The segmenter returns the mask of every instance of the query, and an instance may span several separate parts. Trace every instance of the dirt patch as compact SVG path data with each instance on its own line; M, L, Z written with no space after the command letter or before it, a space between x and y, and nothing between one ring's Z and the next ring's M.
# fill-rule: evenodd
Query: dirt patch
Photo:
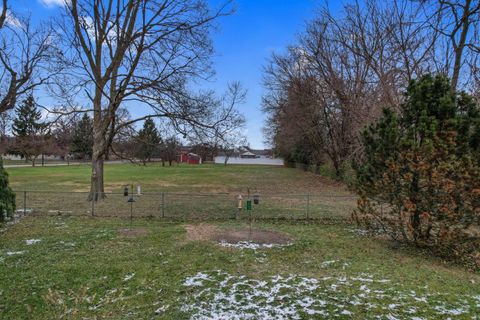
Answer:
M125 229L120 229L119 232L120 235L126 237L138 237L147 235L149 232L147 229L143 228L129 228Z
M190 224L185 226L185 227L187 234L187 240L192 241L207 241L213 239L213 237L217 234L218 230L216 226L214 225L202 223L201 224L197 224L193 225Z
M202 223L194 225L192 224L185 225L186 233L187 231L186 238L190 241L214 241L219 243L236 244L245 242L262 245L284 245L291 244L293 239L287 234L281 232L252 229L233 229L219 230L217 226L211 224Z
M241 230L225 230L220 233L216 234L213 240L224 243L236 244L242 242L249 242L262 245L267 244L271 244L284 245L288 244L292 242L292 238L288 235L284 233L274 231L256 230L243 229Z

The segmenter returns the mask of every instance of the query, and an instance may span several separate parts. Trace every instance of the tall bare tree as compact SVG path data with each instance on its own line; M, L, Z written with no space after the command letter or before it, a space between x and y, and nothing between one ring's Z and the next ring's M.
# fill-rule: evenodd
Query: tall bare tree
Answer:
M56 51L51 40L51 29L44 25L37 25L33 26L29 17L21 17L17 16L9 10L7 0L3 0L0 16L0 90L2 91L0 95L0 113L14 108L19 98L29 93L34 89L46 83L52 77L53 69L47 70L48 62L55 56Z
M343 163L361 151L358 142L359 132L364 126L378 117L382 108L389 107L397 111L404 98L403 94L410 81L426 73L445 73L451 75L453 90L461 83L463 88L478 90L478 51L480 38L478 29L480 0L395 0L388 2L373 0L364 0L345 4L341 13L332 13L328 6L323 6L301 35L296 45L292 46L285 55L274 55L266 69L265 86L267 90L262 106L269 115L266 132L271 136L270 141L287 160L309 164L317 163L327 158L333 165L338 176Z
M452 80L452 89L456 90L459 83L466 85L474 76L472 68L468 66L467 61L477 61L476 57L480 52L480 1L476 0L423 0L422 3L425 14L425 18L432 30L438 33L443 37L444 52L444 64L448 73Z
M211 11L205 0L73 0L65 6L65 13L59 27L70 51L66 53L66 65L71 67L70 73L62 79L62 93L70 92L75 95L83 92L91 105L93 113L94 139L93 150L90 201L104 197L103 162L119 126L127 126L133 123L153 117L166 117L179 126L191 124L210 126L201 121L203 115L207 113L209 107L204 101L205 95L190 96L187 89L188 81L193 78L210 76L209 59L213 51L209 35L216 19L231 12L231 5L228 1L216 11ZM122 106L128 109L138 106L148 106L150 111L146 115L120 123L116 120L118 109ZM76 81L72 81L72 74L80 75Z

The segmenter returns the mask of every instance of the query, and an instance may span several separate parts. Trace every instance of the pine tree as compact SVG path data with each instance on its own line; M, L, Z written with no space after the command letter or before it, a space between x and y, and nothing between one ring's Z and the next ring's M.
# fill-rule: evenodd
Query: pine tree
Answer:
M406 98L399 115L387 109L380 120L366 129L363 134L364 157L354 165L357 175L357 189L360 195L358 210L353 214L357 221L375 230L381 230L388 233L395 239L401 239L418 244L433 245L455 254L466 252L473 255L474 247L480 245L468 237L470 226L480 227L480 168L478 158L478 132L480 124L480 108L471 97L464 93L457 94L452 91L448 78L440 76L425 76L411 83L407 90Z
M11 189L8 185L9 183L8 178L8 174L3 167L3 161L0 156L0 222L6 221L5 219L13 216L16 207L15 204L15 195Z
M71 151L79 156L83 159L91 158L92 154L93 140L93 124L91 118L85 112L82 119L76 123L73 134L71 147Z
M138 133L136 137L137 145L135 156L143 162L144 164L157 154L159 150L159 145L161 141L161 137L160 136L153 120L148 118L144 123L143 127Z
M35 165L35 160L39 155L44 153L47 147L49 135L47 125L41 121L41 113L38 109L34 99L32 95L29 95L16 110L16 116L13 121L12 132L15 137L14 143L12 147L9 151L11 153L20 155L27 160L31 160L33 165Z
M14 136L19 137L25 137L35 135L44 127L40 122L41 118L41 112L37 110L36 104L32 95L29 95L16 110L16 117L13 121L12 129Z

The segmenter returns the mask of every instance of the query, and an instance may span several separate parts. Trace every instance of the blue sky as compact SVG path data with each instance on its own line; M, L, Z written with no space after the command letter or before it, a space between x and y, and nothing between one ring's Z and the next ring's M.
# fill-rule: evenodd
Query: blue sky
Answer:
M294 44L298 33L304 29L305 22L312 18L315 10L320 5L319 1L307 0L237 0L237 12L233 15L220 20L220 29L214 38L217 55L214 59L214 65L217 73L214 85L221 92L227 82L238 81L248 90L247 101L241 108L247 120L247 126L246 131L248 140L253 148L263 148L263 137L262 128L265 117L261 110L261 98L263 93L262 80L262 72L272 52L282 52L287 45Z
M244 88L248 90L247 101L241 108L247 120L246 134L251 146L255 148L264 148L262 129L265 117L261 110L261 98L263 93L262 80L262 70L273 51L282 52L287 45L295 43L297 34L303 30L306 22L312 18L316 9L320 6L321 2L317 0L236 0L237 11L234 15L221 18L219 22L219 29L213 36L216 51L216 55L213 59L216 76L205 86L216 89L220 93L224 91L228 82L240 81ZM10 1L12 8L22 14L32 13L32 18L47 17L55 14L58 8L52 4L60 0L16 0ZM221 0L209 0L212 6L217 7ZM44 3L51 3L46 7Z

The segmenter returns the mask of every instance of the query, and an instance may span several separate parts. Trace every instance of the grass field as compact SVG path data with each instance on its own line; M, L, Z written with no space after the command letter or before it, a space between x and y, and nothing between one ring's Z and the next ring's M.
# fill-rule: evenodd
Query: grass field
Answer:
M110 193L105 200L92 206L86 199L89 188L89 178L90 170L88 166L74 166L23 168L9 168L11 186L18 192L17 207L31 209L38 213L49 214L65 213L73 215L91 215L104 216L129 216L131 212L130 205L123 196L123 186L128 185L141 185L143 196L135 198L136 202L133 207L133 216L166 217L186 220L211 218L216 219L228 219L235 215L237 208L236 199L239 193L246 197L248 188L252 194L257 190L261 196L261 205L256 207L254 213L256 218L295 219L313 218L320 219L349 218L356 202L355 196L339 183L324 177L295 169L269 166L221 165L182 166L163 167L159 164L144 166L129 164L110 164L105 167L106 191ZM23 190L29 191L24 195Z
M270 248L243 249L223 246L213 239L193 239L188 237L186 229L214 226L220 230L247 229L246 221L177 222L159 219L134 219L132 223L127 219L77 216L47 216L34 214L26 217L0 233L0 319L309 319L313 318L368 319L480 319L480 275L429 256L425 252L395 245L386 239L369 237L349 223L321 224L304 221L254 221L253 229L279 231L293 238L290 245ZM264 194L281 192L318 194L350 195L338 182L293 169L258 166L186 166L163 168L159 166L112 165L106 167L107 190L115 191L132 180L140 181L144 189L151 192L223 192L234 194L254 185ZM14 189L88 191L88 166L40 168L12 168L8 169ZM330 213L348 216L350 208L344 202L331 200L328 206Z
M236 313L241 318L267 319L276 317L282 319L296 318L329 317L364 319L369 318L396 319L472 319L480 312L479 276L403 248L395 248L387 241L375 240L359 235L351 227L292 224L254 224L255 228L284 231L294 237L293 245L281 248L263 249L248 249L224 248L211 241L188 241L182 224L143 220L134 220L133 228L147 229L147 234L134 237L123 236L119 230L130 227L128 220L73 217L28 217L0 236L0 319L175 319L200 318L231 319ZM218 223L219 228L241 228L239 222Z
M113 164L105 166L105 187L108 192L122 192L124 185L140 184L144 192L156 192L160 191L175 192L231 193L246 192L249 186L252 190L256 188L263 193L309 193L316 194L333 192L337 194L350 194L341 184L320 176L290 168L256 165L230 165L226 166L210 164L206 165L183 165L168 167L163 167L159 164L153 164L146 166L131 164ZM12 188L19 190L89 191L90 167L83 165L73 166L22 168L8 168Z

